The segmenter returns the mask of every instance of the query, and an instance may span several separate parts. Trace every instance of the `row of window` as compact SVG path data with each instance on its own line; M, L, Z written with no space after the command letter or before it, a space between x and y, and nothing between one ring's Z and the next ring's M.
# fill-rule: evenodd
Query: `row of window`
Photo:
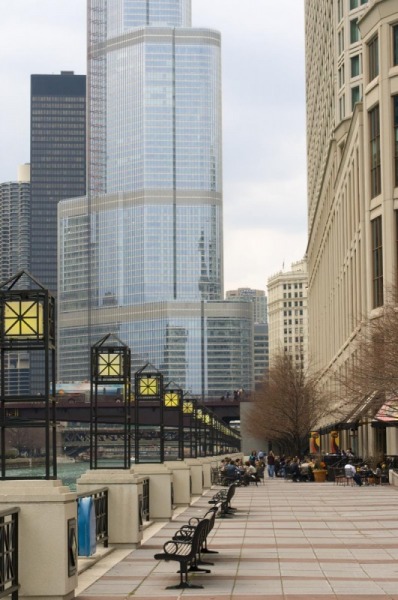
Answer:
M372 259L372 301L373 309L382 306L384 302L384 297L383 282L384 278L383 267L383 248L382 225L382 217L380 216L371 221ZM396 255L396 259L398 263L398 210L395 211L396 245L397 250Z
M371 199L381 193L381 166L380 121L380 110L377 104L369 113L370 151ZM393 118L394 138L395 142L394 147L394 164L395 186L398 186L398 96L394 96L392 100L393 102Z
M283 289L286 290L286 289L290 290L294 288L295 289L302 289L303 285L302 283L296 283L294 284L283 284Z
M293 325L293 320L291 319L285 319L284 321L284 325L285 327L289 325ZM302 325L303 323L303 318L299 318L301 319L295 319L294 322L295 325Z
M361 61L361 56L362 55L358 54L350 58L350 77L353 79L357 77L362 74ZM344 62L338 70L338 77L339 89L345 84L345 67Z
M379 73L379 39L377 34L370 41L367 46L369 73L369 81L372 81ZM398 66L398 25L394 25L392 28L392 62L393 66ZM350 43L353 44L360 40L360 34L358 26L358 19L354 19L350 21ZM351 77L355 77L359 75L361 71L360 60L360 56L358 55L351 58ZM338 34L338 50L339 56L344 50L344 28L341 28ZM339 70L339 86L341 87L344 82L344 65L342 65Z
M339 22L343 19L344 13L344 5L346 1L347 0L338 0L337 7L337 12L338 22ZM349 0L349 10L352 11L365 4L367 4L368 0Z
M287 294L286 291L283 295L284 298L290 298L294 297L295 298L299 297L303 297L303 292L294 292L294 296L292 296L292 292L288 292Z
M295 307L299 306L303 306L303 301L294 301L294 305L292 301L287 301L289 302L283 302L283 305L286 309L286 307L290 307L295 306Z

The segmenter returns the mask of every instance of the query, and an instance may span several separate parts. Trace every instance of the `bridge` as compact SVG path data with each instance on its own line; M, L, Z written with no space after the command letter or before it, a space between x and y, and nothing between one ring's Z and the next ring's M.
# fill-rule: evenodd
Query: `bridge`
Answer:
M89 423L91 419L90 399L83 393L57 395L56 406L56 417L57 421ZM100 413L102 422L118 424L124 422L124 404L121 396L111 395L100 395L98 399L98 409ZM203 404L227 425L232 421L240 420L240 400L235 399L207 399ZM13 402L13 407L7 409L8 417L15 418L15 422L28 421L44 418L45 410L45 403L37 402ZM152 413L156 410L157 404L149 401L140 406L140 423L150 425L153 421ZM177 412L165 410L166 425L177 426ZM134 416L135 406L133 401L130 405L130 414L131 422L134 423Z

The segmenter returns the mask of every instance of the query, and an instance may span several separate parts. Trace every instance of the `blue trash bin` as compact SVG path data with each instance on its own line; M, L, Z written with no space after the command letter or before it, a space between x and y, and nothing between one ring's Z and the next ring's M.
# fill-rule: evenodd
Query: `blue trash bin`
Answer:
M90 556L96 553L96 524L94 503L92 497L78 498L78 556Z

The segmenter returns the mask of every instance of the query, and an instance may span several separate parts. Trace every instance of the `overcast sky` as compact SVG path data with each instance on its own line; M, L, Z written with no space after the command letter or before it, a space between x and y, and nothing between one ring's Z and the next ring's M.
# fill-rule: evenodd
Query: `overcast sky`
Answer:
M223 85L224 239L225 290L241 287L265 289L269 276L303 257L306 246L306 174L304 40L304 2L300 0L193 0L193 26L205 26L220 30L222 34ZM17 165L29 161L29 130L30 74L57 74L62 70L72 70L79 74L86 73L86 0L0 0L0 182L16 180Z

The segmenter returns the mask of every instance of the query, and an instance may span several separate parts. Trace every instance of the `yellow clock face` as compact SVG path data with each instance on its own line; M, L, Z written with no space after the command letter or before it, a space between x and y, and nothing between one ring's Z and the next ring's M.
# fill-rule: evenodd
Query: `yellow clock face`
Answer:
M152 376L144 376L139 379L139 396L153 397L159 395L159 378Z
M122 373L122 367L121 354L115 353L102 353L98 355L98 372L99 376L106 377L119 377Z
M176 408L179 406L180 402L180 397L178 393L174 392L166 392L164 398L164 403L166 407L171 408Z
M43 336L43 305L35 301L21 301L10 301L5 303L4 318L4 330L5 336L15 338L37 338Z

